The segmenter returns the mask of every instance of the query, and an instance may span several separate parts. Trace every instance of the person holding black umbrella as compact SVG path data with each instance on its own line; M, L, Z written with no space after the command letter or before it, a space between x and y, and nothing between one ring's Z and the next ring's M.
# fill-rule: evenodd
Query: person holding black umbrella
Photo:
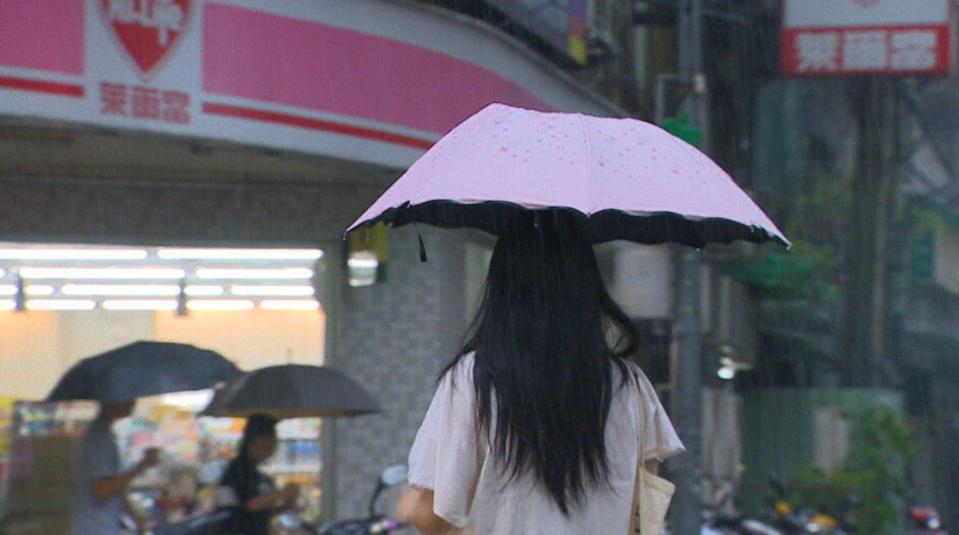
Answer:
M115 422L130 415L137 398L175 392L206 389L234 379L242 374L234 364L218 353L185 344L150 341L138 341L80 360L61 377L46 398L47 402L76 401L97 401L100 405L100 411L86 432L75 463L76 468L71 533L75 535L108 535L120 532L120 516L124 503L123 497L131 482L144 472L159 463L159 450L148 449L142 460L130 470L122 471L116 440L111 428Z
M71 535L108 535L121 533L121 514L125 504L125 494L132 481L159 463L159 449L149 448L138 463L126 471L122 470L116 438L111 428L115 422L130 415L136 402L102 403L97 416L88 427L80 446L75 466L71 527Z
M280 510L291 507L298 497L298 486L290 484L278 490L272 479L258 470L258 466L271 457L277 448L276 419L265 414L254 414L249 417L245 426L237 457L228 464L221 479L220 486L229 489L232 493L234 513L230 526L236 535L268 535L271 516Z

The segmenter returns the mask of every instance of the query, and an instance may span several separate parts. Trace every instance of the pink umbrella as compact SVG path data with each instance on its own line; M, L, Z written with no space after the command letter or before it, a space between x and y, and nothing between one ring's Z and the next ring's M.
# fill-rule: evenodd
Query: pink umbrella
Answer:
M427 151L346 231L381 221L396 226L412 223L423 223L447 228L468 226L496 234L517 210L560 210L587 217L594 242L622 239L645 243L677 242L699 247L712 242L726 243L741 239L755 242L770 241L790 245L780 230L719 166L695 148L654 125L634 119L603 118L566 113L543 113L493 103L459 125Z

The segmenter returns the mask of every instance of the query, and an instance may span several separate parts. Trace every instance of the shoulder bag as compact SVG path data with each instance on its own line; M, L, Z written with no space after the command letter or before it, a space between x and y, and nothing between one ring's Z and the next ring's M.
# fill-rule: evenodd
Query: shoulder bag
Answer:
M647 408L635 374L631 370L629 374L639 405L639 410L638 457L632 510L628 535L661 535L665 518L672 497L675 490L675 485L663 478L648 471L644 466L643 453L644 449L643 436L644 431L641 427L646 420L645 415Z

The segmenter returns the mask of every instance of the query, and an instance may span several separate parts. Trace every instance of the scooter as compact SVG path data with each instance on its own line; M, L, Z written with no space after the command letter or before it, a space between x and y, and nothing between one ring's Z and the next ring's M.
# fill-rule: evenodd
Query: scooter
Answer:
M854 532L853 527L843 520L807 507L796 507L786 499L786 488L779 480L771 479L769 483L774 493L773 497L770 502L771 508L771 517L775 525L784 533L788 535L820 534L827 535L844 535ZM857 500L850 498L846 508L856 507Z
M406 527L397 521L377 512L377 501L384 490L406 483L408 470L407 466L401 464L392 466L384 470L379 477L369 502L368 516L364 518L342 520L331 523L318 530L292 512L281 515L279 519L283 528L294 532L298 531L308 533L312 535L363 535L387 533Z
M736 504L736 484L730 478L709 478L704 481L703 492L705 499L703 514L703 523L701 527L700 535L785 535L780 531L767 523L757 519L749 518L739 514Z
M329 535L363 535L387 533L407 527L397 521L377 512L376 508L378 500L384 490L406 483L408 470L406 465L395 465L384 470L379 477L370 500L368 517L336 521L320 529L303 520L297 513L291 511L280 514L277 519L284 532L290 534ZM195 517L173 524L162 525L147 533L153 535L218 535L226 532L230 516L229 511L220 511ZM130 518L125 518L123 523L124 533L143 533Z
M701 535L738 535L742 534L751 535L786 535L783 531L774 527L767 523L759 520L750 518L733 516L723 516L719 517L707 517L701 529Z
M947 532L943 529L940 515L937 509L930 507L910 507L907 511L907 521L909 528L909 535L947 535Z

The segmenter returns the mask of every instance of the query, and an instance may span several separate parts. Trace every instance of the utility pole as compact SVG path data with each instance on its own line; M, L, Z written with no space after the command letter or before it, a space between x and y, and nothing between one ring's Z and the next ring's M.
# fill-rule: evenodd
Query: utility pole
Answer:
M701 532L702 440L702 338L700 317L702 270L699 251L684 248L678 255L679 272L677 293L676 326L677 352L673 367L674 385L671 395L671 403L677 431L688 450L671 462L670 466L677 486L670 517L673 532L677 535L697 535ZM702 0L678 0L678 77L688 91L683 107L691 126L704 130L705 82L703 76L702 39Z
M845 326L843 339L844 385L851 387L879 387L880 360L885 356L887 277L889 219L894 199L892 173L889 167L889 155L895 144L893 93L895 81L870 77L852 81L853 87L850 95L857 122L857 143L856 168L851 191L852 200L849 218L849 239L846 262L848 273L845 308Z

